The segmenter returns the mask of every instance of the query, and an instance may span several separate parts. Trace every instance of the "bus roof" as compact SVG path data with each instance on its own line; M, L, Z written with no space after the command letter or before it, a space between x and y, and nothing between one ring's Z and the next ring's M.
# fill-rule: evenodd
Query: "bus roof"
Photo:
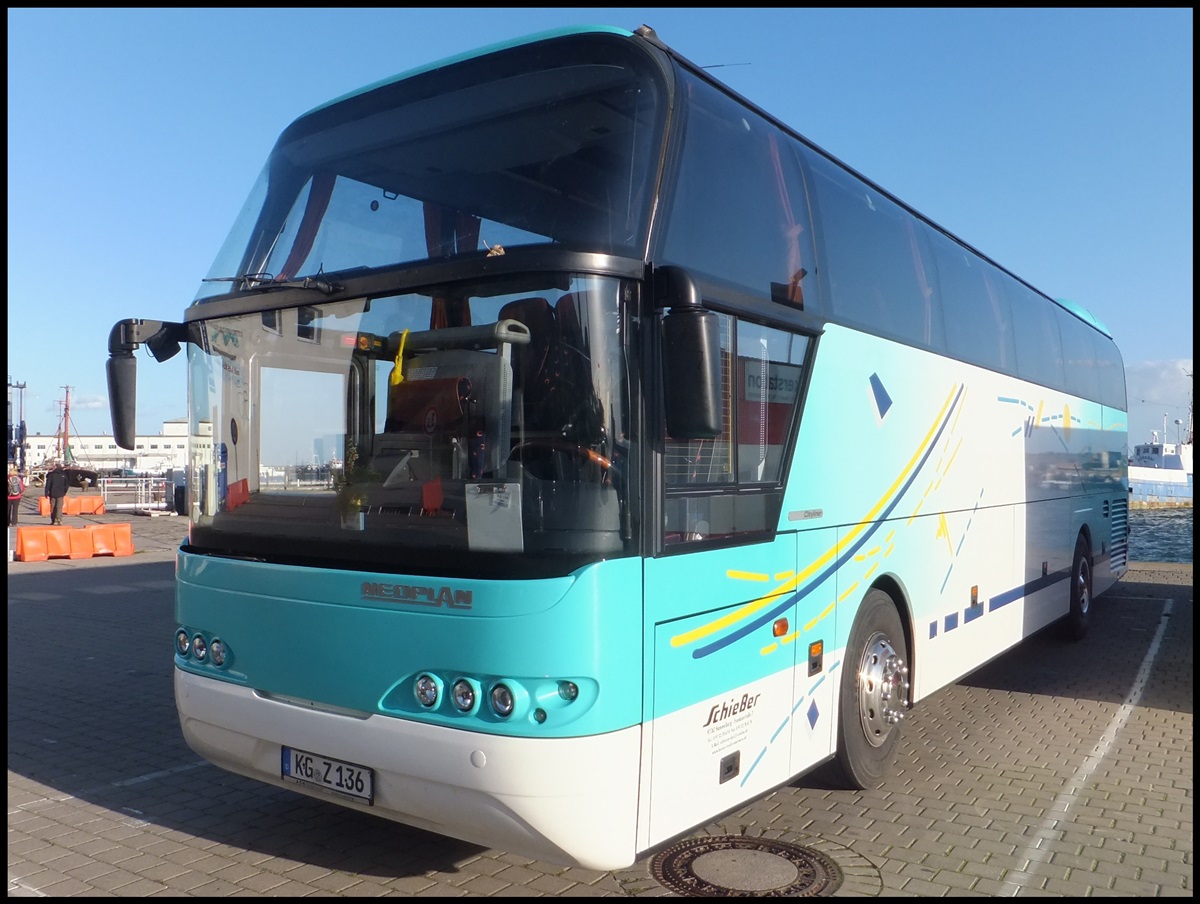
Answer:
M556 38L580 35L612 35L625 38L633 37L647 31L655 44L697 75L709 81L764 117L874 188L913 214L1028 286L1043 297L1053 301L1066 311L1112 340L1112 335L1107 326L1084 307L1068 299L1052 299L996 263L987 256L920 213L889 191L804 137L791 126L735 91L708 72L685 58L664 43L646 25L636 32L614 26L585 24L546 30L473 49L416 67L357 89L314 107L298 119L303 119L319 111L386 86L399 83L416 76L455 64L505 50Z
M604 33L627 37L632 37L633 33L626 29L611 26L595 25L578 25L548 30L474 49L405 71L355 90L313 108L304 115L309 115L317 111L384 86L402 81L416 75L469 59L480 57L506 49L557 37L579 34L595 34Z

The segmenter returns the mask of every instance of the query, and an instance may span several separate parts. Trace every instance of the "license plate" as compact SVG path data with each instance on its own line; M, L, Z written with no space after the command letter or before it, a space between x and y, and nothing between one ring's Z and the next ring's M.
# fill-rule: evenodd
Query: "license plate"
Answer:
M345 799L371 804L373 800L373 771L369 768L288 747L281 747L281 776L284 780L315 788Z

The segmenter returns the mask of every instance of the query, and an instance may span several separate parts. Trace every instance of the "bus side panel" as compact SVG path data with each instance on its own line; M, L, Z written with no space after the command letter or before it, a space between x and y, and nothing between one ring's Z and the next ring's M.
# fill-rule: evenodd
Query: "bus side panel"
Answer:
M926 563L924 570L915 556L897 556L893 566L904 579L912 610L913 699L918 700L977 668L980 664L1020 641L1026 635L1020 605L989 612L989 599L1012 589L1020 572L1014 521L1021 511L1011 506L950 513L920 519L910 528L917 536L911 546Z
M984 369L832 325L821 342L781 515L781 527L838 526L838 544L811 552L838 572L837 650L844 647L859 601L880 580L900 589L898 604L910 613L913 625L914 700L964 675L1069 611L1069 577L1076 536L1086 524L1097 557L1115 529L1103 512L1117 504L1122 431L1106 430L1100 406ZM802 554L797 568L808 567Z
M792 775L789 723L793 702L793 674L798 644L783 637L796 630L795 573L795 537L785 533L770 543L646 561L647 608L653 629L648 662L648 723L643 751L649 752L640 811L639 850L658 844L786 781Z
M985 519L980 512L1007 508L1024 500L1024 467L1021 440L1020 412L1007 419L997 418L997 398L1004 394L1005 378L906 346L832 325L821 341L780 521L804 528L836 527L838 539L825 548L818 544L798 565L804 571L810 561L837 572L838 617L833 648L842 650L853 625L857 607L871 587L883 582L898 590L900 614L919 622L959 610L974 583L1008 588L1013 582L1012 516Z
M1031 409L1024 426L1027 505L1023 508L1024 524L1019 527L1015 543L1024 554L1022 579L1007 595L991 602L992 607L1007 605L1018 595L1022 596L1026 637L1066 615L1070 606L1070 583L1077 537L1085 536L1102 578L1092 591L1099 592L1111 584L1109 557L1114 531L1123 539L1125 510L1121 472L1126 438L1122 424L1114 430L1106 429L1104 408L1098 403L1072 398L1061 393L1025 386ZM1122 522L1114 529L1114 514Z
M1023 580L1017 589L1024 594L1023 607L1026 636L1067 614L1069 603L1069 576L1076 535L1071 511L1081 506L1080 459L1072 450L1073 418L1068 400L1059 392L1015 383L1015 390L1023 393L1034 410L1026 418L1023 431L1025 468L1024 536L1017 536L1017 549L1025 551Z
M961 396L926 465L894 512L895 518L881 537L882 545L895 551L881 563L881 573L891 576L903 590L912 620L911 651L914 702L968 673L1023 639L1029 633L1019 589L1024 585L1027 479L1026 418L1031 407L1015 391L1018 382L999 374L924 354L919 369L927 377L940 376L942 384L956 377L963 382ZM1050 540L1066 531L1066 524L1046 523L1043 531ZM1017 603L998 612L991 606L993 599L1010 599L1018 589Z

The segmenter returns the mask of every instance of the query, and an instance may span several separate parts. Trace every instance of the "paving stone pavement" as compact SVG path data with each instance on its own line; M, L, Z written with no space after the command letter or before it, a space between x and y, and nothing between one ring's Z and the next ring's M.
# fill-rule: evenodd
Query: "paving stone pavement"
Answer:
M563 867L449 840L225 773L201 761L182 741L175 715L171 677L173 551L186 532L186 519L171 516L67 515L67 524L131 521L136 552L131 557L8 563L8 812L9 896L678 896L655 879L649 856L627 869L605 873ZM1134 563L1127 577L1096 603L1087 639L1070 645L1047 631L917 705L906 721L897 763L882 789L863 793L839 790L818 770L697 831L694 835L746 835L792 842L825 854L843 873L833 896L1193 896L1193 625L1192 566Z

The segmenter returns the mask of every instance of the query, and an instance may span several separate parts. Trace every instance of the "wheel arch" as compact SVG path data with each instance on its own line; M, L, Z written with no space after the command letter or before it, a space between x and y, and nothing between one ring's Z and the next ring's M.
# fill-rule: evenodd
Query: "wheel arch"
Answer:
M908 656L909 682L909 705L913 704L915 700L917 658L914 643L913 617L910 596L902 580L892 572L878 576L866 590L864 596L872 590L879 590L887 594L892 600L903 629Z
M1091 526L1087 521L1082 521L1077 532L1077 539L1082 538L1087 545L1090 562L1094 567L1096 554L1096 548L1092 538ZM1072 544L1072 551L1075 545Z

